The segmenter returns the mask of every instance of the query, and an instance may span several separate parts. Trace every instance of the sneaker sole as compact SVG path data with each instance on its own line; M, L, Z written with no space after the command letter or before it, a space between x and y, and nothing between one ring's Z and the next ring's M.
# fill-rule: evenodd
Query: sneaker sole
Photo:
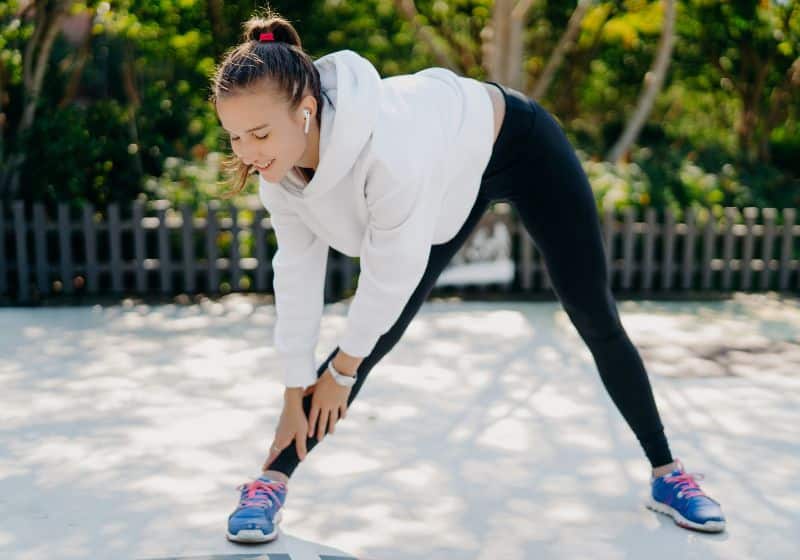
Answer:
M227 539L233 542L248 543L262 543L274 540L278 537L279 531L278 525L282 521L283 511L281 508L277 513L273 520L273 531L268 534L264 534L263 531L256 529L242 529L236 535L232 534L226 530L226 535Z
M670 516L676 524L682 527L694 529L705 532L722 532L725 528L725 521L709 521L703 524L693 522L685 518L676 510L672 507L650 498L645 505L649 509Z

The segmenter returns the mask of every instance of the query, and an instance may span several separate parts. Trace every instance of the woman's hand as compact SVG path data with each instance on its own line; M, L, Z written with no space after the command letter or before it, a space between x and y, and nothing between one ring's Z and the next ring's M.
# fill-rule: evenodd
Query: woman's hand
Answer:
M314 391L315 385L311 385L301 393L299 388L295 391L289 389L286 394L282 413L276 430L274 439L270 447L269 455L261 470L268 470L271 464L284 449L295 439L298 458L302 461L307 454L306 441L306 435L308 431L308 422L303 407L303 397Z
M315 385L309 418L309 436L313 438L316 424L317 440L320 441L324 438L326 424L329 428L328 433L334 434L334 426L337 421L346 417L347 403L351 388L339 385L333 378L327 368Z

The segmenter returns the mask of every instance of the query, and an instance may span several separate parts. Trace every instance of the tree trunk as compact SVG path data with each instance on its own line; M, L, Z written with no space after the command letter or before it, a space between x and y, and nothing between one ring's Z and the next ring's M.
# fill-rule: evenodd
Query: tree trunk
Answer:
M657 95L661 91L670 62L675 39L675 0L664 0L665 8L662 32L656 56L650 71L645 75L644 86L633 114L621 136L609 152L606 159L612 162L618 162L625 155L635 141L652 109Z
M131 51L130 46L126 43L123 53L122 71L123 83L123 88L128 99L128 114L129 118L128 125L131 143L135 145L137 149L134 155L136 164L136 168L140 179L144 173L141 157L141 149L138 132L137 117L140 104L140 98L138 90L136 86L135 69L135 55Z
M562 63L563 70L559 80L559 94L550 100L553 110L564 122L568 122L580 115L579 91L583 80L590 71L590 62L595 60L603 44L603 32L609 20L617 13L613 6L611 8L602 12L603 18L588 47L575 51L571 51L565 55L565 63Z
M41 33L34 33L42 41L35 49L26 49L26 53L30 53L32 58L36 52L35 64L32 60L27 61L29 83L26 83L26 101L18 133L22 133L33 125L36 110L40 95L45 73L47 69L53 44L60 30L61 23L73 1L69 1L50 4L50 13L44 13L40 20L37 12L37 22L42 20L43 26ZM47 2L41 2L43 10L47 10L44 6ZM37 5L37 10L41 9Z
M420 25L417 20L418 12L416 8L414 0L394 0L398 13L406 19L413 28L415 32L430 49L438 65L460 73L463 69L459 65L452 57L448 49L430 26Z
M509 27L509 18L513 0L495 0L493 5L492 18L482 33L483 42L482 46L484 62L484 66L490 80L497 82L506 82L506 66L503 62L503 55L508 49Z
M82 75L87 62L91 54L92 35L90 25L80 43L80 46L75 54L76 59L72 67L63 98L58 104L58 108L62 108L66 107L72 103L79 92ZM85 14L90 20L94 18L95 10L93 9Z
M508 50L505 57L506 75L507 84L518 90L524 90L523 66L525 52L524 43L524 35L525 25L528 13L533 5L533 0L519 0L513 7L509 15L509 29Z
M536 100L543 98L549 88L558 69L561 65L566 55L573 46L580 31L581 24L588 10L594 2L594 0L579 0L579 1L568 22L567 28L560 39L549 59L541 75L536 81L535 85L529 95Z
M19 139L33 125L44 79L54 41L59 33L61 24L74 0L55 1L41 0L34 5L36 27L31 38L26 46L23 61L23 80L24 102L22 115L16 134ZM25 155L22 146L18 146L19 151L11 156L0 180L0 198L9 200L16 196L19 189L21 167L25 160Z
M491 22L482 33L484 60L484 65L490 80L507 85L518 90L523 90L524 29L527 16L535 0L495 0L493 9Z

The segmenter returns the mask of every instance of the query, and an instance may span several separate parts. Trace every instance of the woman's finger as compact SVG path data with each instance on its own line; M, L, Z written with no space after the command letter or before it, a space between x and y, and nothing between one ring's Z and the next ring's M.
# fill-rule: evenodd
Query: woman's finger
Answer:
M267 469L287 445L279 444L277 437L276 437L271 444L269 450L268 457L264 464L264 470L268 470Z
M325 434L325 426L326 426L329 413L329 409L322 409L320 413L317 438L318 442L322 440Z
M317 417L319 415L320 411L319 407L312 403L312 405L309 417L309 430L308 437L314 437L314 430Z
M331 410L329 420L329 433L333 435L335 428L335 424L338 420L338 409L335 408Z
M306 438L302 434L298 433L295 438L296 444L296 449L298 457L301 461L304 460L307 454L306 442Z

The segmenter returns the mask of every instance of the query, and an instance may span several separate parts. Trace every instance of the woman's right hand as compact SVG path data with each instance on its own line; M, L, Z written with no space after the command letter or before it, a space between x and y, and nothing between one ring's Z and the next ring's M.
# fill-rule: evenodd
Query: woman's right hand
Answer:
M303 391L299 388L295 389L286 389L283 408L275 434L274 439L270 447L269 455L262 468L263 471L269 470L270 465L285 448L295 441L298 458L303 461L307 453L306 442L308 431L308 420L303 409L303 397L313 393L315 385L311 385Z

